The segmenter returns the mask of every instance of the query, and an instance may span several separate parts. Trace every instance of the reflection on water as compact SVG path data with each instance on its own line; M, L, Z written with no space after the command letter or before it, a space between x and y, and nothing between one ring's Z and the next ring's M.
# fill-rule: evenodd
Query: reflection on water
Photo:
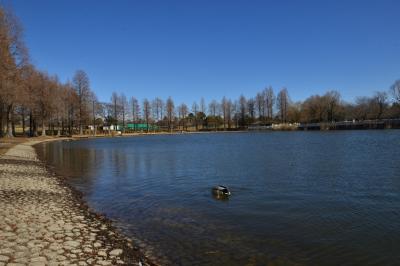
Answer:
M399 263L400 235L400 131L333 132L284 132L153 136L88 140L42 144L38 149L42 155L57 172L64 174L72 185L83 192L90 206L114 220L124 232L139 239L151 247L152 253L160 258L167 257L170 264L193 265L309 265L395 265ZM228 200L216 200L210 192L212 187L219 184L227 185L233 193Z

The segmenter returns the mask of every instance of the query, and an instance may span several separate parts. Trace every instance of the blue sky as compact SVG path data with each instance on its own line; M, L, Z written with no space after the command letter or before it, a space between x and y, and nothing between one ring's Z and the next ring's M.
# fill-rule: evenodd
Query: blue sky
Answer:
M71 78L77 69L83 69L89 74L92 88L102 101L108 101L113 90L139 99L172 96L177 103L199 101L202 96L208 101L225 97L236 98L241 94L252 96L270 84L276 91L285 85L293 100L302 100L311 95L334 89L339 90L345 100L351 100L360 95L370 95L375 91L388 89L395 79L400 79L400 42L399 25L400 1L332 1L190 1L106 1L0 0L4 4L12 7L24 26L26 42L29 48L33 63L41 69L58 75L63 82Z

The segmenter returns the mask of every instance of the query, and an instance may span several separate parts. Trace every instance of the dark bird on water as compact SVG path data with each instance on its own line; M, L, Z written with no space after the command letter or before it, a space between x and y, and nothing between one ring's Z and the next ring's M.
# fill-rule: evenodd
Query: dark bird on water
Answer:
M216 186L212 188L212 192L214 195L221 196L230 196L231 194L231 193L227 187L225 186L219 185L217 186Z

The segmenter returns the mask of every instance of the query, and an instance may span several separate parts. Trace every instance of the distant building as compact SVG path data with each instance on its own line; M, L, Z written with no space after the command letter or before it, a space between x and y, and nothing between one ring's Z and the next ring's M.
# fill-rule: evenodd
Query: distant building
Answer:
M125 129L132 130L143 131L147 130L147 124L143 123L128 123L125 128ZM156 125L148 124L149 130L157 130L160 128Z
M122 126L118 125L111 125L109 126L104 126L102 127L104 131L109 131L107 130L114 131L118 131L122 129Z
M125 130L144 131L148 130L147 129L147 124L143 123L127 123L125 126ZM116 125L104 126L102 127L103 131L109 131L107 130L114 131L122 131L124 127L120 124L121 125ZM159 130L159 128L157 125L153 125L149 124L148 126L150 131Z

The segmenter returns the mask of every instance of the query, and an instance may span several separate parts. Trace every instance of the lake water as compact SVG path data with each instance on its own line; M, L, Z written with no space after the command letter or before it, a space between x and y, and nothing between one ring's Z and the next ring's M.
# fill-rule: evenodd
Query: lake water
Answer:
M65 175L69 183L81 191L90 206L115 221L116 226L143 245L164 263L174 265L400 265L400 130L383 130L378 131L305 132L223 133L170 135L111 138L65 142L54 142L37 146L41 156L60 174ZM232 194L229 200L217 200L211 194L211 187L220 184L230 187Z

